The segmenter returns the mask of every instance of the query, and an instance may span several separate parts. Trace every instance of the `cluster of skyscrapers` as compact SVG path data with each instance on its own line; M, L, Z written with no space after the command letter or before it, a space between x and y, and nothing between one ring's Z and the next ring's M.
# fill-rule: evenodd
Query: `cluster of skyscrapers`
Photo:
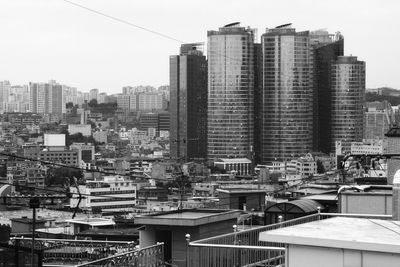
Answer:
M208 31L208 46L207 59L203 53L200 44L182 44L180 55L170 56L170 68L171 156L178 158L206 158L210 160L225 158L247 158L254 162L263 164L274 161L283 161L313 151L320 151L326 153L334 152L335 141L350 142L361 141L363 132L363 107L365 91L365 62L359 61L353 56L344 56L344 39L340 33L330 34L324 30L298 32L288 24L269 29L261 36L261 42L257 43L256 29L241 27L239 23L233 23L224 26L217 31Z

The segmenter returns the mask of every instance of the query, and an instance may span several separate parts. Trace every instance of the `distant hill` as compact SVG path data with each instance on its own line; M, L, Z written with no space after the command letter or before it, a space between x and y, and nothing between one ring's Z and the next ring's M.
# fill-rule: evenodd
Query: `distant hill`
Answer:
M379 95L394 96L400 96L400 90L394 88L386 87L382 87L380 88L373 88L367 89L367 92L374 93Z
M395 106L400 105L400 92L399 90L399 95L384 95L378 94L374 92L369 92L371 91L367 90L366 95L366 102L382 101L386 100L387 101L393 106Z

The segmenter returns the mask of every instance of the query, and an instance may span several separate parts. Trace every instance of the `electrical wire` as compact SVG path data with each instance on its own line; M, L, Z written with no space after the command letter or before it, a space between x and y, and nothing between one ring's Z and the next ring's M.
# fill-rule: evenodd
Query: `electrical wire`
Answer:
M170 40L177 42L181 44L187 43L183 41L171 36L151 29L141 26L120 18L110 15L105 13L72 1L68 0L60 0L63 1L69 4L74 6L85 10L112 20L135 28L148 32L167 39ZM242 59L238 58L233 58L226 56L226 54L219 53L218 51L216 51L212 52L216 55L221 56L224 58L229 59L235 61L242 62Z
M370 219L367 220L377 225L393 232L397 234L398 235L400 235L400 232L398 232L394 230L379 223ZM396 224L396 226L400 226L398 225Z
M66 0L61 0L69 4L74 6L88 11L93 13L107 18L124 24L135 28L140 29L159 36L176 42L183 43L185 42L173 37L151 29L132 23L126 20L122 19L116 17L85 6L72 1Z

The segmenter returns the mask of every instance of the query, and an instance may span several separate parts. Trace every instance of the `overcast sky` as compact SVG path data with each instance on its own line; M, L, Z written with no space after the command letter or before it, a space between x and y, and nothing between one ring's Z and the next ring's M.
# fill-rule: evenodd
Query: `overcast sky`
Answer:
M119 93L124 85L150 85L157 86L169 84L169 55L178 53L180 43L109 19L72 5L62 0L0 0L0 80L8 80L13 84L25 84L31 81L43 82L52 79L85 91L95 88L108 93ZM290 23L299 31L325 28L333 33L339 30L345 37L345 55L356 55L367 63L367 88L388 86L400 89L399 63L400 59L399 15L400 7L400 0L336 0L332 1L322 0L205 0L201 1L175 0L70 0L74 2L186 42L206 42L206 30L211 30L232 22L240 21L243 26L250 26L258 29L258 36L264 32L266 27L274 27L281 24Z

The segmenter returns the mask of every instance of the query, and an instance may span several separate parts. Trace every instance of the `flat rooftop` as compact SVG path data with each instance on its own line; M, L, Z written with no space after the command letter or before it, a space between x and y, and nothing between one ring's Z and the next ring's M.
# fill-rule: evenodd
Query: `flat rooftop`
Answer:
M75 224L80 224L94 226L104 226L115 225L115 223L114 221L110 219L96 218L84 218L80 219L68 219L64 221Z
M252 187L246 188L246 187L244 184L243 187L227 188L222 189L218 189L215 191L230 194L244 194L242 193L249 194L253 194L264 193L266 194L268 190L266 189L260 189L250 188Z
M183 226L196 226L227 220L233 219L239 217L241 211L235 210L224 210L202 209L186 209L182 210L145 215L135 217L135 224L150 225L160 225Z
M279 242L289 244L323 247L348 249L368 251L373 251L389 253L400 253L400 221L338 217L331 218L312 222L260 233L259 241L274 242Z

